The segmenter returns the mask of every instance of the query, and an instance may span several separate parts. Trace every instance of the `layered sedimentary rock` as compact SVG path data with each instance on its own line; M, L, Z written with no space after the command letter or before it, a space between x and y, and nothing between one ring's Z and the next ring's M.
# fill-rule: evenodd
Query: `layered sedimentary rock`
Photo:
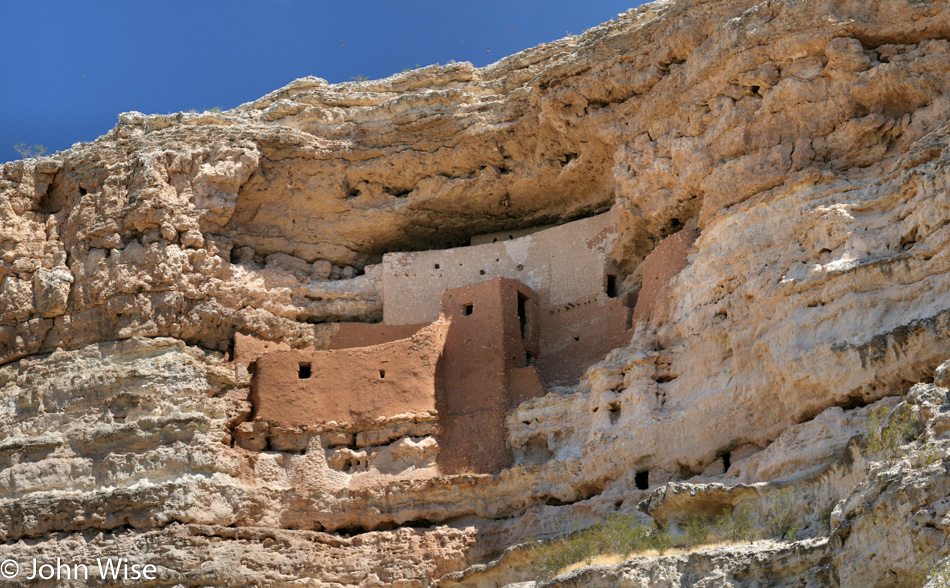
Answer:
M553 585L688 584L910 586L918 553L938 560L947 556L947 367L934 372L950 355L950 7L940 1L673 0L645 5L583 34L525 51L482 69L463 64L429 67L380 80L334 85L308 77L228 112L172 115L123 114L109 135L46 158L7 163L0 170L0 559L58 556L79 561L120 554L160 566L165 583L281 583L303 578L315 585L493 585L537 579L537 570L517 546L641 508L662 523L791 488L801 509L801 537L679 556L634 559L615 568L582 571ZM607 254L617 270L617 293L637 300L632 337L599 360L575 383L519 405L507 417L503 434L514 463L498 474L438 475L436 427L424 419L395 421L357 432L274 425L255 420L248 360L231 357L235 336L249 335L295 348L330 348L338 335L361 336L338 321L373 322L383 318L382 255L465 245L476 235L564 223L617 207L619 238ZM860 440L872 409L892 407L918 383L906 400L927 425L895 461L873 459ZM935 459L917 459L927 441ZM830 529L820 513L831 506Z

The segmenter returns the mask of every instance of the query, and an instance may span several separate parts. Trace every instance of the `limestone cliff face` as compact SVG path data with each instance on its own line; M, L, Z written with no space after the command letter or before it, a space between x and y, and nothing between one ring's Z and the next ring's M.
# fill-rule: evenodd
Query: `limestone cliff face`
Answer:
M577 36L537 47L478 70L467 64L434 66L376 81L332 85L309 77L228 112L169 115L123 114L109 135L46 158L4 164L0 175L0 559L71 558L77 561L123 553L157 565L166 584L459 585L498 586L539 577L518 546L641 507L660 522L792 487L803 516L799 539L636 560L555 580L553 585L707 585L912 586L919 552L939 560L949 554L947 378L950 332L950 5L934 0L674 0L654 2ZM454 247L481 233L557 223L618 209L623 237L611 256L623 273L622 290L652 298L629 344L610 352L573 387L524 403L508 417L506 435L516 463L498 475L434 475L425 423L395 423L352 450L320 430L255 430L246 368L228 361L236 331L300 346L327 346L337 321L374 321L383 317L379 263L384 252ZM920 413L923 431L896 462L870 458L859 439L873 407L891 407L918 382L902 405ZM685 266L659 290L650 282L649 256L669 238L689 243ZM234 442L239 436L271 435L258 452ZM333 465L352 458L376 464L357 474ZM833 531L822 526L822 510L830 505Z

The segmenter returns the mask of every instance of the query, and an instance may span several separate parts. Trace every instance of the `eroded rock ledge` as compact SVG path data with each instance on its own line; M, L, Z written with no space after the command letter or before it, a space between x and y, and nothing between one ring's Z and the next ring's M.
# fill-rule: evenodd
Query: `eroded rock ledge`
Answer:
M616 585L620 578L676 586L698 581L790 585L806 569L813 585L888 586L910 583L915 552L947 556L946 365L950 339L950 138L950 7L939 1L670 0L646 5L582 34L520 53L485 68L437 65L375 81L333 85L308 77L228 112L172 115L123 114L109 135L49 157L3 164L0 175L0 557L28 558L52 552L90 559L114 549L155 559L172 584L285 583L301 577L315 585L490 585L534 579L529 563L509 564L513 546L580 528L643 503L664 524L756 494L791 488L799 504L834 504L834 533L824 539L814 507L807 511L804 540L633 561L554 580L555 585ZM249 372L231 357L236 332L294 347L329 348L341 321L377 322L383 318L382 255L466 245L475 234L561 224L614 208L621 236L609 254L616 263L618 294L645 301L628 342L609 352L577 381L517 406L504 421L512 465L495 475L445 475L415 465L439 430L420 419L361 433L254 423ZM859 439L873 409L894 406L911 389L906 401L925 417L926 431L896 462L869 461ZM940 452L927 468L914 461L926 439ZM652 270L671 250L686 260L669 273ZM371 452L397 470L360 469Z

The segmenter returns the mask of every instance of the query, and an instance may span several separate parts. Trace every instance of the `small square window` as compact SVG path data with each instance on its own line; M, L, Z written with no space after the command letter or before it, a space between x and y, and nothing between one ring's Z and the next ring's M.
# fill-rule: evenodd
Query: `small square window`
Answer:
M473 304L466 304L464 305L463 306L463 314L466 316L472 315L473 311Z
M309 362L305 363L301 362L298 366L298 379L309 379L311 376L311 365Z

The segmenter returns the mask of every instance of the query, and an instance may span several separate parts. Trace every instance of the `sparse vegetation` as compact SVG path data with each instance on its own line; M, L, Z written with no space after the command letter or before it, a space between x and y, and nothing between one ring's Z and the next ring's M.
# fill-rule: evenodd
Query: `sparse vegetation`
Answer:
M902 406L889 413L888 409L882 408L872 411L865 425L863 435L870 453L886 461L890 461L896 457L901 446L919 434L921 427L919 417L905 406Z
M651 524L645 524L633 515L615 515L598 524L545 543L539 543L532 548L532 558L542 573L551 576L596 562L613 563L624 561L632 555L659 555L688 552L700 548L754 541L760 538L759 532L763 527L770 535L792 541L797 540L801 519L795 508L794 496L789 488L772 495L764 505L752 498L745 499L733 508L728 508L715 518L697 514L690 517L682 524L681 533L675 533L668 529L659 529ZM821 510L821 521L829 527L834 503Z
M736 542L754 541L757 537L756 527L759 519L759 511L757 503L750 499L742 502L734 508L728 508L714 521L720 535L724 540Z
M689 518L684 526L684 534L686 543L688 547L696 547L708 543L711 530L711 521L709 517L698 515L694 515Z
M913 586L918 587L922 587L929 584L938 588L950 588L950 558L941 562L935 560L933 554L925 554L919 551L917 555L916 565L913 571L912 580Z
M654 527L645 525L633 515L614 515L601 523L554 540L536 545L533 549L532 557L542 572L547 575L554 575L577 563L588 565L600 555L619 554L625 559L633 553L638 553L652 549L663 551L673 545L672 537L668 533L662 532Z
M684 522L681 533L675 533L668 529L659 529L650 524L645 524L633 515L615 515L598 524L545 543L539 543L532 548L532 558L542 574L551 576L595 562L623 562L632 555L659 555L688 552L703 547L754 541L759 538L758 529L763 525L776 536L795 541L799 528L799 519L794 510L794 501L789 489L771 497L764 517L758 502L753 499L744 500L734 508L728 508L716 518L695 514Z
M42 144L34 145L27 145L24 143L14 145L14 149L24 158L37 158L43 156L47 150Z
M795 511L795 507L792 493L790 489L785 489L778 493L770 499L768 509L765 515L765 520L771 534L785 539L796 540L799 528L799 522Z
M366 76L362 75L357 75L359 76L355 76L351 77L351 80L358 82L369 81L367 80L371 79Z
M923 468L927 468L941 458L940 450L932 440L929 440L923 444L916 457L916 467Z
M831 529L831 516L835 507L835 503L831 503L821 511L821 520L823 525L828 528L829 532Z

